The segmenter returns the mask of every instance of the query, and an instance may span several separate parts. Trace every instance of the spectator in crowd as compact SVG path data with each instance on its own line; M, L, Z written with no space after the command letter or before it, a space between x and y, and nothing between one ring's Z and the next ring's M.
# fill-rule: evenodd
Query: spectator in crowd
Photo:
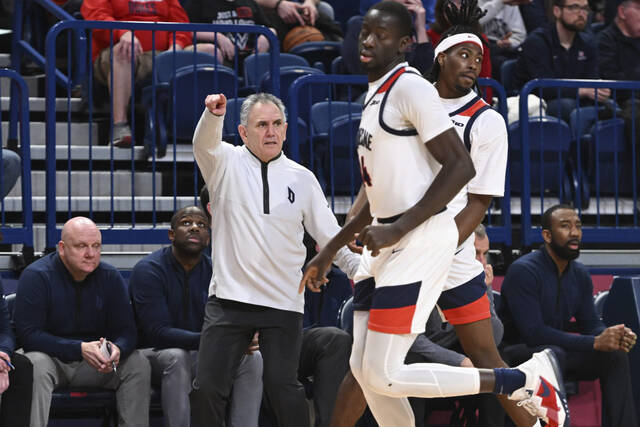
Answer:
M131 60L134 60L135 81L139 81L150 74L152 70L152 48L155 48L155 53L173 49L180 50L192 44L191 32L179 32L173 33L162 31L155 31L155 46L151 30L134 32L126 30L114 30L111 37L111 32L107 30L94 30L93 35L92 55L94 75L98 82L107 86L112 97L113 109L111 143L118 147L130 147L132 142L131 129L127 121L127 107L131 98L132 84L132 71ZM141 1L127 0L83 0L81 12L85 20L106 21L167 22L187 23L189 19L178 0ZM111 43L113 43L113 51L111 54ZM113 64L110 60L112 54Z
M585 266L574 260L579 256L582 234L580 217L571 206L559 204L551 207L543 213L541 221L544 244L541 248L518 259L509 268L501 288L502 301L499 314L505 325L505 358L512 363L517 363L543 348L552 348L557 357L565 380L586 380L599 379L602 392L603 426L638 426L630 379L629 362L627 355L636 342L636 335L628 328L621 324L606 328L596 314L593 301L593 287L590 275ZM578 331L571 327L573 317Z
M209 221L201 208L190 206L178 210L172 217L169 233L170 246L154 252L138 262L134 268L130 280L130 290L139 331L140 344L151 365L153 383L160 385L165 423L168 427L190 425L190 403L189 398L195 373L195 366L209 284L212 273L211 259L204 253L209 244ZM229 425L241 427L257 427L259 410L262 398L262 360L259 352L250 350L243 356L233 382L233 394L229 416Z
M305 228L321 247L340 229L316 178L311 172L285 157L282 151L287 126L282 101L270 94L261 93L249 96L242 104L238 131L245 145L236 147L222 141L223 120L226 110L226 98L221 94L209 95L205 101L206 107L194 134L194 156L206 183L211 200L213 245L212 249L215 259L199 350L197 374L201 404L198 412L201 425L221 425L224 419L226 403L230 395L233 377L245 349L257 330L264 364L264 386L266 396L274 412L279 426L308 427L309 419L303 386L297 380L302 336L303 294L298 291L306 250L302 242ZM353 275L359 263L359 258L343 247L335 261L349 276Z
M600 33L598 43L598 61L600 78L615 80L640 80L640 0L624 0L617 6L617 14L613 22ZM624 118L626 123L625 129L629 143L627 152L631 153L631 145L635 140L636 148L636 171L640 166L640 150L636 144L640 144L640 96L636 90L635 99L631 97L631 91L618 90L616 96L617 103L622 107L622 112L619 116ZM635 119L635 132L632 136L632 123Z
M527 33L530 33L539 28L550 26L553 20L551 15L549 2L544 0L532 0L519 5L519 10L525 26Z
M405 54L406 58L410 65L422 73L427 73L433 63L433 48L427 33L427 7L423 5L420 0L393 0L405 5L412 15L413 19L413 42L411 47ZM359 57L358 37L362 27L363 17L359 16L351 19L348 24L341 49L341 53L345 70L350 74L363 74L366 72L362 68ZM370 6L378 2L378 0L366 3ZM362 7L364 2L360 2Z
M517 6L518 2L523 3L521 0L487 0L479 2L479 7L488 13L480 19L480 23L483 27L483 31L489 41L491 63L493 78L499 81L501 80L500 72L502 63L507 60L517 58L517 49L525 39L527 33L518 7ZM530 0L524 0L525 4Z
M414 15L414 19L417 19L417 12L424 13L425 30L435 19L435 0L403 0L402 2L410 11ZM372 6L380 0L360 0L360 5L359 10L361 15L364 16L371 6ZM420 12L420 8L424 10L424 12Z
M1 188L0 201L4 199L10 192L16 183L21 174L21 158L17 153L11 150L3 148L1 153L2 169L2 184Z
M261 25L273 27L265 15L261 7L253 0L233 0L227 1L191 0L186 3L185 8L191 22L242 25ZM237 51L239 55L239 59L243 59L254 51L265 52L269 51L269 42L265 36L248 33L232 33L196 32L196 40L200 42L196 45L197 50L217 56L218 60L226 65L232 65Z
M328 3L318 0L305 0L301 2L293 0L256 0L259 6L263 8L267 17L274 27L280 41L282 50L284 50L284 45L283 43L288 32L298 26L310 26L314 27L321 32L325 40L330 41L342 41L342 29L333 19L333 9Z
M9 427L28 427L30 422L33 376L33 367L29 359L22 354L14 353L16 342L11 323L11 316L4 295L4 289L0 281L0 403L0 425Z
M596 48L595 42L590 34L585 31L589 9L587 0L554 0L553 11L555 22L552 26L539 28L528 35L523 45L515 70L515 79L518 89L530 80L538 78L575 79L598 79ZM570 113L576 106L576 91L582 105L590 103L596 99L602 103L609 99L610 89L580 88L576 90L572 88L547 88L542 90L543 97L547 102L547 113L563 119L568 123Z
M484 224L479 224L474 231L475 238L474 243L475 251L476 255L475 256L478 261L482 263L485 274L485 282L490 289L494 278L493 269L492 265L488 263L488 257L490 246L490 242Z
M65 223L58 246L58 251L45 256L28 266L20 277L15 304L15 321L18 337L23 345L26 357L30 359L34 368L34 375L30 426L35 427L47 426L53 389L64 386L97 386L115 390L120 426L140 427L149 425L150 369L148 360L136 349L136 329L131 306L123 278L113 266L100 261L101 245L101 234L94 222L85 217L74 217Z

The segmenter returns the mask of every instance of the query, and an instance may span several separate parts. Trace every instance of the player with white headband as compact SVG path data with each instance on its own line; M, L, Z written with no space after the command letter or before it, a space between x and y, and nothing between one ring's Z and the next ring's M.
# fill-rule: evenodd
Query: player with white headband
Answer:
M435 49L434 62L429 79L435 86L456 130L470 154L477 174L454 198L448 205L448 209L454 214L459 234L458 246L447 280L441 301L445 301L440 307L447 319L454 327L465 353L477 368L507 368L496 347L490 315L490 292L486 286L483 266L475 259L474 236L473 230L481 223L493 197L503 197L507 162L508 138L505 120L480 97L477 82L485 50L479 34L474 31L479 19L485 14L477 5L476 0L463 0L459 7L448 1L444 6L444 13L452 26L443 36ZM529 414L506 396L497 395L499 400L517 426L530 426L534 421ZM445 306L447 299L463 302L463 308Z
M510 396L531 412L556 427L564 422L566 411L557 390L558 382L547 352L539 353L517 369L484 369L453 367L430 363L404 364L405 357L417 335L423 331L428 316L437 302L459 318L466 312L482 311L484 293L470 301L445 291L450 268L458 243L459 234L452 214L447 205L475 174L471 159L454 128L435 88L403 60L410 41L411 15L403 4L391 1L383 1L373 6L365 16L359 38L361 65L368 75L369 85L358 135L358 152L367 202L343 228L308 264L300 284L318 292L336 249L343 246L357 233L365 248L359 270L355 277L354 316L354 341L350 363L352 373L360 385L371 410L380 426L410 427L416 424L407 397L444 397L493 392Z

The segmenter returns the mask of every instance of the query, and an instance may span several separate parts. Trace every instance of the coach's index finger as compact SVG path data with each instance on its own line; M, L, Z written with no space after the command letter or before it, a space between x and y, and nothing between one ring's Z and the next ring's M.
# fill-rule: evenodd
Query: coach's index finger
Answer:
M318 268L314 266L309 266L306 270L301 281L299 286L298 293L303 293L305 286L313 292L319 292L322 285L328 282L328 278L319 276L318 272Z

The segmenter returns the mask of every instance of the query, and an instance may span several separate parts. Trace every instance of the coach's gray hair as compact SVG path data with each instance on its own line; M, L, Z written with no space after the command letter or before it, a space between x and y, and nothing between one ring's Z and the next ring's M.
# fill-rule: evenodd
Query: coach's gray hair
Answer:
M276 105L281 112L284 121L286 121L285 111L285 107L282 101L277 97L269 93L259 93L253 94L246 98L244 102L242 103L240 113L240 122L243 126L247 126L248 122L248 117L251 110L255 104L260 103L272 103Z
M487 234L485 226L482 223L478 225L474 231L476 237L482 239L488 236L487 235Z

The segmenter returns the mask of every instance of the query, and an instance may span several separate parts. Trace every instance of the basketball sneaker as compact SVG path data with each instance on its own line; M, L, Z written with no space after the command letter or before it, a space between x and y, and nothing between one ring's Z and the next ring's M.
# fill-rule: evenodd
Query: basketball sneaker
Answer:
M560 391L559 382L560 374L554 367L558 366L555 362L555 356L552 350L547 349L534 354L530 360L515 368L524 373L526 377L525 386L516 390L509 395L509 399L518 401L518 406L524 407L530 414L539 418L551 427L563 427L568 417L568 407L565 396Z

